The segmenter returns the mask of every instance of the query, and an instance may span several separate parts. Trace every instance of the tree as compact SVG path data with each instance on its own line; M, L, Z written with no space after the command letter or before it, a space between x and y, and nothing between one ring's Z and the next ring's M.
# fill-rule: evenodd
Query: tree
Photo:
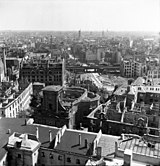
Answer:
M34 111L30 108L27 109L23 110L22 110L18 112L18 117L21 118L28 118L32 116Z
M34 95L31 95L31 99L30 106L32 108L36 108L39 104L38 98Z

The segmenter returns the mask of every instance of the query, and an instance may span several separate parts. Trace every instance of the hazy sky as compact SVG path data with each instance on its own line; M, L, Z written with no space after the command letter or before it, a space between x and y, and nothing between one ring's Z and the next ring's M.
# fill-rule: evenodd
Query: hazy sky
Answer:
M152 31L160 31L160 0L0 0L0 30L80 30L108 30L129 30Z

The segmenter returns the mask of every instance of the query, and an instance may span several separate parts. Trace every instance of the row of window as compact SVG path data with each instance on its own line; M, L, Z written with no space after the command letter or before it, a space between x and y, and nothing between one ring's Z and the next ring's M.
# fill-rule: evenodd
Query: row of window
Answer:
M61 81L61 76L59 77L55 78L57 77L52 78L50 77L49 79L45 78L47 79L42 78L38 79L40 78L35 79L35 78L30 79L29 77L28 79L29 83L31 81L35 82L36 81L44 82L45 81Z
M71 163L71 158L69 157L68 156L66 161L69 163ZM54 159L54 157L52 153L50 153L49 156L50 159ZM62 161L63 159L63 158L60 154L58 157L58 160ZM76 164L80 164L80 159L76 159ZM45 153L43 151L41 154L42 157L45 157Z
M160 88L155 88L151 87L153 88L146 88L146 90L150 90L155 91L153 90L160 91ZM138 90L142 90L142 88L140 87L138 87Z
M160 78L160 75L153 75L155 76L149 75L148 78L158 78L156 77Z
M62 71L50 71L46 73L45 71L36 71L38 72L34 71L24 71L23 70L22 75L32 75L30 74L34 75L38 75L36 76L41 75L48 74L49 75L62 74Z
M148 100L151 102L149 103L158 102L158 99L153 100L153 99ZM144 102L144 100L142 99L138 100L141 102Z
M150 96L148 97L153 98L154 97L155 98L159 98L160 96L160 94L149 94L146 96ZM143 97L144 95L145 94L140 94L140 97Z
M52 78L50 79L55 78L61 78L63 76L61 75L56 75L47 77L49 76L45 77L47 76L30 76L30 75L26 77L29 79L31 78L36 79L34 78L41 79L46 79L50 78L48 79Z
M26 95L30 96L28 95L30 94L26 94L31 90L32 87L31 86L23 92L19 97L17 100L18 101L12 102L14 103L10 105L8 109L8 110L11 112L7 114L10 114L10 117L15 117L15 113L18 113L19 107L20 106L22 106L20 103L22 99L26 101L28 99L24 99L26 98ZM15 109L16 112L12 111ZM12 114L13 112L13 116Z
M160 72L158 71L148 71L148 74L154 74L152 73L157 74Z

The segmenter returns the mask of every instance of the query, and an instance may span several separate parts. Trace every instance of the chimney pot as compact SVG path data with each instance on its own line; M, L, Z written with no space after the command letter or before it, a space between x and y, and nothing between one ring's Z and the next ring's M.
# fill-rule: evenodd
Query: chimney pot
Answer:
M102 147L97 147L97 156L100 160L102 152Z
M25 125L27 125L27 119L25 119Z
M8 129L8 130L7 134L11 134L11 129Z
M49 132L49 142L52 142L52 133L50 129Z
M40 128L36 127L36 134L38 140L39 138L39 129Z
M85 139L85 148L87 148L87 145L88 143L87 139Z
M131 166L132 164L132 150L128 149L125 149L124 154L124 166Z
M81 134L79 134L79 145L81 145Z
M26 133L24 136L24 140L27 140L28 139L28 135Z
M121 137L121 139L124 140L124 134L122 132Z

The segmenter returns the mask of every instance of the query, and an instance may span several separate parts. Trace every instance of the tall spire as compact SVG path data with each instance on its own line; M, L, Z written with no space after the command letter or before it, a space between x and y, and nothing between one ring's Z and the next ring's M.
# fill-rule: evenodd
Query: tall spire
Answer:
M78 37L80 41L81 38L81 30L78 31Z
M0 56L0 81L1 83L4 78L4 65L2 60Z
M6 46L2 47L3 54L2 52L2 58L4 66L4 75L7 76L7 72L6 63L6 51L5 47Z

